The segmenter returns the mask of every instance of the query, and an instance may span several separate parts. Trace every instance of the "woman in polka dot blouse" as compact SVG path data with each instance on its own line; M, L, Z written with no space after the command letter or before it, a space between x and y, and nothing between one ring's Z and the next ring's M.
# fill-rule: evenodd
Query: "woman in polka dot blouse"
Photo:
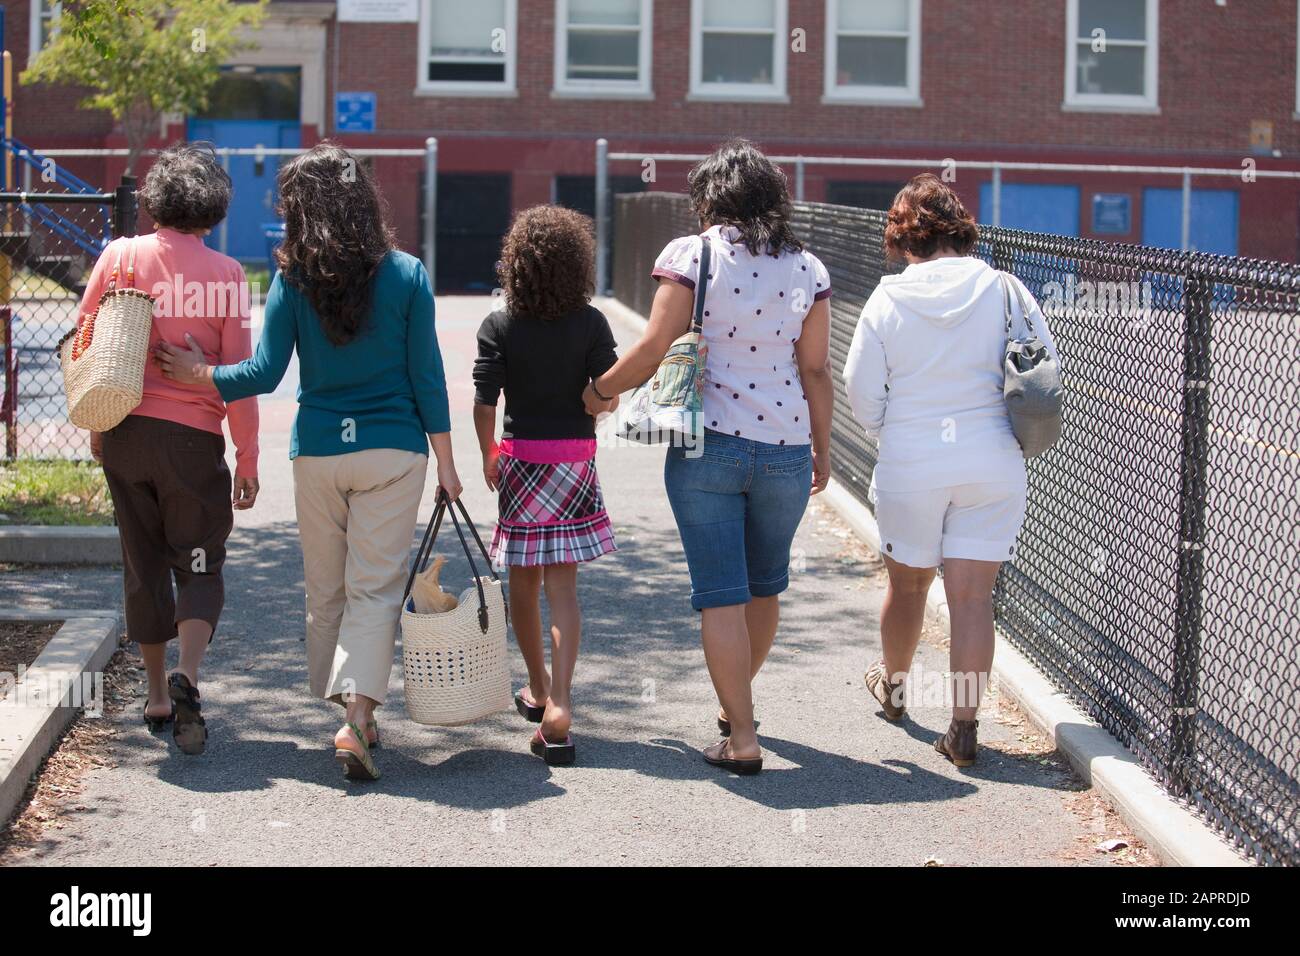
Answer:
M824 490L830 476L829 442L833 396L829 357L829 275L820 261L804 249L789 225L790 201L785 175L749 142L734 139L691 170L688 180L691 202L704 232L672 241L657 258L652 274L660 280L645 335L607 372L594 380L585 395L591 413L602 411L606 400L649 379L673 340L688 331L697 283L706 283L702 338L707 352L703 398L704 448L670 447L665 461L665 484L681 536L691 579L693 608L702 612L702 635L706 661L722 708L717 723L725 738L704 752L706 761L737 773L756 773L763 765L753 717L751 683L771 648L779 621L778 595L787 588L790 546L811 494ZM700 276L700 256L704 240L710 242L710 272Z

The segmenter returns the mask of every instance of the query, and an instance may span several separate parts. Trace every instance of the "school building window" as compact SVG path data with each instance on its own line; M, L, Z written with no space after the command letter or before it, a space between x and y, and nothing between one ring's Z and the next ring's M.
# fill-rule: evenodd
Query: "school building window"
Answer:
M827 0L828 39L826 53L825 97L827 101L919 103L921 0Z
M1096 109L1156 109L1158 105L1158 0L1067 0L1067 51L1065 104L1067 108Z
M472 4L458 0L423 0L419 28L419 43L422 52L418 90L441 94L485 94L514 92L515 81L516 0L476 0Z
M62 0L32 0L31 9L29 48L29 60L33 57L46 45L56 32L55 25L62 11Z
M652 0L557 0L555 52L555 92L582 95L619 94L650 95Z
M691 73L690 90L692 97L708 99L784 99L786 91L786 4L780 0L749 0L743 4L728 0L691 0Z

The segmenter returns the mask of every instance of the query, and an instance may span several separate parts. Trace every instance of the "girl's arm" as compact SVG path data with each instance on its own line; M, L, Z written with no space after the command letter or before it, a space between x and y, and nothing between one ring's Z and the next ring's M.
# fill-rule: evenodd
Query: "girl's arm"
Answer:
M833 382L829 352L830 318L829 300L824 298L815 302L805 317L799 337L794 348L801 383L808 402L812 434L813 473L811 494L817 494L825 489L831 476L830 441L833 406Z
M641 338L607 371L593 380L582 395L588 412L594 416L610 410L613 399L626 390L641 385L653 375L672 343L689 329L694 300L694 291L674 281L661 281L654 298L647 327ZM612 401L606 401L595 396L597 391Z
M496 491L498 486L499 472L499 449L495 440L496 410L495 405L475 404L473 411L473 421L483 461L483 470L486 483L490 490Z

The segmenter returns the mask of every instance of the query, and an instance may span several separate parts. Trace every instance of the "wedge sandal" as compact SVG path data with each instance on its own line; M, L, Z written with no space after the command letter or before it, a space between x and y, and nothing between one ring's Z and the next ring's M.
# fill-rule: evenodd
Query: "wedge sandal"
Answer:
M349 722L345 725L352 730L361 746L360 754L350 749L338 747L335 750L335 759L342 769L345 779L361 781L374 781L379 779L381 775L371 756L366 736L362 729L354 723Z

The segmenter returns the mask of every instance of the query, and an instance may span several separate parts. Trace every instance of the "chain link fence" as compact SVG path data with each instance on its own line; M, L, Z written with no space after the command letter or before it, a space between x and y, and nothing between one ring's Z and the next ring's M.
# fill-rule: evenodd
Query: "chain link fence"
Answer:
M98 255L111 238L135 233L135 196L132 180L113 193L76 192L0 193L0 343L4 350L4 386L0 417L5 429L5 457L89 459L89 435L68 422L57 344L66 332L75 326L82 293Z
M1021 278L1043 305L1063 358L1067 394L1064 437L1054 450L1029 463L1029 509L1014 563L1004 566L994 597L998 629L1131 752L1152 775L1260 863L1300 865L1300 400L1300 266L983 227L977 255ZM852 418L839 376L861 308L884 273L897 270L883 256L884 212L798 202L794 226L832 275L832 351L837 380L832 452L836 478L865 503L877 449ZM681 195L651 193L618 198L615 219L614 292L627 305L646 315L655 289L649 266L669 239L699 230Z

